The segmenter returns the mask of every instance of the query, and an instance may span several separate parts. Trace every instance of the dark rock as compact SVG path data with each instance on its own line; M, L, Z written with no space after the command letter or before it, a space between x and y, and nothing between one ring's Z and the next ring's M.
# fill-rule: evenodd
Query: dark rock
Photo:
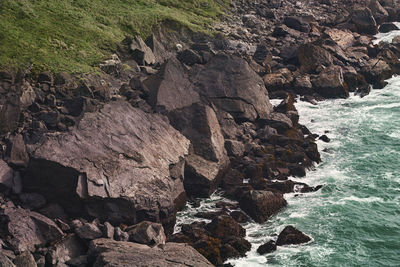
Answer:
M283 23L287 26L293 29L303 32L307 33L310 32L310 25L306 22L300 17L292 16L287 16L286 18L285 16Z
M319 139L325 142L330 142L330 138L325 135L323 135L319 137Z
M164 230L161 224L145 221L126 229L129 235L129 241L147 245L152 246L157 246L161 244L164 245L166 241L166 237L164 233Z
M19 196L22 206L27 209L39 209L43 207L46 203L46 199L41 195L36 193L23 193L19 195Z
M14 136L12 136L9 140L7 149L7 153L9 158L8 163L11 165L19 167L27 167L29 160L29 156L28 156L24 140L22 136L23 135L18 134Z
M272 60L272 55L266 45L257 45L256 50L253 56L254 60L259 64L262 66Z
M65 262L68 266L75 267L83 267L88 266L88 259L87 255L81 255L81 256L73 258Z
M243 156L245 150L244 145L242 142L234 140L226 140L224 145L227 152L228 156L236 157L240 157Z
M241 223L245 223L249 221L249 220L248 216L241 211L232 211L230 214L230 215L236 222Z
M304 76L300 76L296 77L293 84L295 92L301 94L301 95L312 94L312 84L309 76L307 75L302 75Z
M102 232L98 227L98 226L93 223L86 223L82 225L84 226L78 227L80 228L75 229L76 234L81 238L87 240L93 240L102 237L103 233Z
M237 120L247 120L254 121L257 117L264 118L272 111L272 106L269 101L268 93L261 78L253 71L245 60L236 56L224 55L216 55L206 65L197 65L197 68L193 68L192 77L197 91L203 96L207 98L219 108L231 114Z
M46 84L51 85L53 84L53 77L51 73L49 72L43 72L38 75L38 83L42 84Z
M379 26L379 32L383 33L387 33L391 31L398 30L400 29L394 24L392 23L383 23L383 24Z
M46 261L53 266L59 266L56 264L62 264L70 260L85 254L87 253L87 245L80 239L74 234L70 234L63 239L52 246L49 250L46 256Z
M208 106L196 103L188 107L173 111L168 115L171 125L175 127L182 134L191 141L195 154L200 156L207 160L218 162L223 169L228 161L224 144L224 138L221 132L220 126L214 110Z
M121 230L121 228L117 227L116 226L114 233L114 239L117 241L128 241L129 239L129 234L126 232Z
M103 234L103 237L113 239L114 237L114 228L109 222L105 222L101 230L102 230Z
M3 251L0 251L0 266L3 267L16 267L16 265L14 265L12 261L4 254L3 255Z
M280 233L276 242L276 245L279 246L285 245L298 244L306 243L312 240L311 239L311 238L303 233L292 226L286 226L281 233Z
M0 160L0 184L4 186L9 188L13 188L15 182L14 181L14 175L13 170L9 167L7 163L2 160Z
M261 223L265 222L267 219L287 205L287 201L283 198L282 194L276 193L269 191L255 190L251 190L246 193L240 198L239 203L242 210L246 212L249 216L255 220L256 222Z
M156 63L156 60L154 55L153 52L140 37L137 36L132 39L127 40L130 48L130 52L133 59L140 65L152 65Z
M202 59L201 56L194 51L190 49L187 49L183 51L179 53L178 52L177 58L183 63L189 66L193 66L195 64L200 64L202 63Z
M176 58L172 58L162 65L158 73L151 76L142 83L149 91L149 96L148 101L151 106L158 109L169 111L189 106L200 101L198 93L193 90L193 86L189 80L181 63Z
M190 155L186 157L184 180L184 184L185 190L190 196L207 197L211 195L218 187L220 183L224 173L226 165L221 170L221 164L207 160L200 156L196 155Z
M89 257L93 263L93 267L109 266L110 267L130 267L134 263L144 266L154 266L165 267L173 265L178 266L196 266L203 267L214 266L193 248L186 244L170 243L166 243L162 249L158 247L150 247L145 245L128 242L119 242L107 239L96 239L90 244Z
M368 7L370 8L373 15L375 19L377 24L381 24L387 20L389 16L388 11L384 8L382 6L379 0L370 0L369 3Z
M40 214L19 208L11 208L7 207L1 216L1 220L5 222L5 230L7 235L8 233L11 237L9 243L15 252L21 252L27 250L34 250L35 245L42 245L59 240L63 237L63 233L53 221Z
M58 111L54 110L52 111L42 111L39 116L40 120L41 120L45 123L48 128L55 128L60 120L60 115Z
M371 59L367 64L365 67L363 67L361 72L364 76L367 82L374 85L374 87L379 84L383 81L390 78L393 74L393 72L390 66L386 62L381 59Z
M258 252L261 256L262 255L273 252L274 251L278 248L273 240L271 240L266 243L262 245L257 249L257 254Z
M65 221L67 221L68 217L64 210L59 204L52 203L39 210L40 213L53 220L58 219Z
M344 81L343 74L341 67L336 66L330 67L325 69L316 77L312 79L313 88L315 92L324 97L329 98L339 98L337 97L345 98L349 96L349 93L347 85Z
M298 50L298 57L301 68L302 71L311 73L316 71L319 66L329 67L329 66L333 65L333 59L330 53L325 49L319 46L309 43L300 46Z
M212 211L208 212L199 212L194 215L195 217L207 219L211 220L218 216L226 214L226 212L224 211Z
M18 125L20 114L21 109L20 105L20 101L18 95L14 94L9 94L3 104L1 105L0 110L0 133L3 134L15 130Z
M165 118L156 114L149 114L132 107L127 102L116 101L105 105L101 111L93 113L86 113L77 127L65 134L47 135L43 143L37 147L32 147L30 165L24 179L24 185L26 189L33 190L42 194L50 201L55 201L63 205L66 211L71 214L91 216L116 224L124 223L130 225L146 219L163 223L169 231L174 224L176 208L184 203L185 195L182 181L170 179L170 166L179 162L188 152L189 141L165 122ZM92 138L93 132L97 133L97 139ZM54 180L55 175L58 179Z
M26 251L17 256L16 257L14 260L14 265L15 263L16 267L37 267L37 265L33 256L30 252Z
M222 215L213 219L210 223L206 225L206 229L213 235L211 236L218 238L222 240L228 240L230 236L241 237L245 237L246 233L246 230L237 222L231 217L227 215Z
M358 6L353 9L352 15L351 19L355 26L356 31L361 34L370 34L372 35L377 33L377 24L373 15L370 9L367 7Z

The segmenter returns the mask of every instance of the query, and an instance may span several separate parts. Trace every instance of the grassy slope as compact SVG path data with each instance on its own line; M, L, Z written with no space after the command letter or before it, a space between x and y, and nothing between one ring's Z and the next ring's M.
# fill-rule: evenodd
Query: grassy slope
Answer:
M149 34L153 26L168 18L183 24L195 30L207 30L208 25L222 13L224 0L68 0L0 0L0 68L24 68L33 63L33 71L50 70L54 72L63 71L75 73L92 71L96 63L110 55L115 50L116 46L127 35L134 35L138 34L144 37Z

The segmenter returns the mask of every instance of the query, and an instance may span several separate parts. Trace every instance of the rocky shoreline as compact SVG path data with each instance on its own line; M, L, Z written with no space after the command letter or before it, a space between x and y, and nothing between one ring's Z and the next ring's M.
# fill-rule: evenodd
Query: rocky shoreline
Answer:
M317 138L329 143L328 135L318 136L299 123L299 116L294 104L296 95L314 104L326 98L346 98L350 91L365 97L372 88L383 88L386 79L399 72L400 42L372 44L372 35L397 29L392 22L400 19L400 3L388 0L346 1L325 0L305 2L282 0L271 0L264 3L236 0L230 4L231 15L215 25L215 36L196 33L170 22L158 29L146 41L138 37L125 39L112 59L100 63L101 73L80 75L41 73L34 77L27 71L0 71L0 129L1 137L0 183L1 195L0 202L1 238L0 263L5 266L222 266L227 259L243 257L251 248L241 224L249 220L262 224L286 206L285 193L305 194L318 190L323 186L311 187L306 184L292 181L289 177L304 177L306 172L321 161L316 142ZM177 212L185 207L187 201L197 204L199 198L207 198L218 189L232 202L217 203L218 211L196 214L211 221L181 225L181 232L173 233ZM273 252L277 246L310 242L310 238L292 226L286 226L279 236L259 248L259 254ZM274 107L269 99L281 99L281 103Z

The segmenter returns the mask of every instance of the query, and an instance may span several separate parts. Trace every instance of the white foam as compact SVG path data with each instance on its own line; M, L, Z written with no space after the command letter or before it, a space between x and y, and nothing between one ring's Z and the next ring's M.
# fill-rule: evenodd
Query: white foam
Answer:
M380 42L386 42L391 43L394 37L400 35L400 30L394 30L396 31L391 31L387 33L379 33L374 36L377 39L373 40L373 44L377 44ZM394 22L395 25L399 28L400 28L400 22Z

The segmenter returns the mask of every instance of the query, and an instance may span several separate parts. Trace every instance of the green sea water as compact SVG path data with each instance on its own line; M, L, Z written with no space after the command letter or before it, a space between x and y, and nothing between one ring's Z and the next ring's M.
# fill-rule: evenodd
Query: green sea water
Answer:
M395 77L389 80L389 85L381 90L373 90L371 94L363 98L352 96L348 99L322 101L316 106L301 102L297 104L301 120L313 133L323 134L328 131L327 135L332 139L330 143L317 142L324 161L300 181L304 181L312 185L324 184L323 189L316 193L297 195L293 194L285 195L289 205L285 210L263 225L251 223L246 226L249 241L254 245L246 258L230 261L236 266L400 266L400 77ZM293 225L314 239L309 244L298 246L278 247L277 251L266 256L257 255L256 251L257 247L275 236L285 225Z
M247 232L247 238L252 244L252 249L245 258L230 260L231 264L238 267L259 266L400 266L400 77L393 77L384 89L372 91L370 95L363 98L352 96L348 99L328 100L315 105L300 101L296 105L300 113L301 123L306 125L313 133L322 134L326 133L331 139L330 143L318 142L323 162L308 172L306 178L294 179L314 186L322 184L323 188L317 192L305 194L284 194L288 204L287 208L264 224L250 223L244 225ZM258 247L271 239L276 239L278 234L287 225L292 225L312 237L312 242L303 245L278 247L276 252L264 256L258 255L256 251ZM191 222L195 220L193 216L194 212L214 210L215 202L222 198L215 194L211 199L204 200L200 208L189 207L178 215L178 224Z

